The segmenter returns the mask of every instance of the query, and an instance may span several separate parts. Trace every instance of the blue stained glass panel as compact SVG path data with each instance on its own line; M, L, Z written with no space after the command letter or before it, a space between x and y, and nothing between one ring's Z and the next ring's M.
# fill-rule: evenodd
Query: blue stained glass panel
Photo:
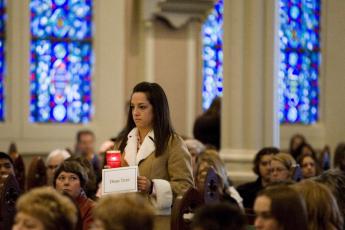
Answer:
M320 0L280 0L280 29L279 33L281 58L279 74L278 76L279 82L279 104L280 108L279 117L281 123L297 124L296 123L309 125L317 122L319 115L319 68L321 59L320 48Z
M4 0L0 0L0 120L2 123L5 119L5 86L4 88L5 80L5 69L6 71L5 64L5 39L6 31L5 27L6 19L6 1Z
M223 0L218 0L214 7L213 12L209 15L202 28L203 48L203 73L202 106L203 110L208 109L212 102L215 97L221 97L223 89Z
M93 58L92 43L92 25L91 21L92 15L92 5L90 0L64 0L46 1L32 0L30 5L31 9L31 33L32 37L31 48L31 69L30 90L31 94L30 107L30 121L42 123L48 122L69 123L85 123L89 122L92 116L92 91L91 78Z

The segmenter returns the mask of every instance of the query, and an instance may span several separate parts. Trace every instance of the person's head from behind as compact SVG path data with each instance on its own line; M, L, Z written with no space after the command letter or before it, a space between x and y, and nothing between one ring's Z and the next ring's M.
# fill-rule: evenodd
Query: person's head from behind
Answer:
M70 155L66 150L62 149L56 149L49 153L46 160L47 172L48 185L52 185L53 183L53 179L55 171L60 164L66 159L70 157Z
M295 160L293 158L290 154L284 153L279 153L275 155L274 155L271 160L271 182L276 182L280 181L291 180L294 172L294 168L296 164Z
M88 180L87 174L85 170L81 165L81 164L76 161L64 161L57 169L54 175L54 186L56 190L60 192L69 194L73 199L77 198L85 188L85 186Z
M338 206L343 217L344 223L344 230L345 228L345 194L344 190L345 186L345 172L339 169L332 169L324 172L315 178L315 181L319 182L325 185L326 185L326 187L330 189L336 199Z
M205 112L205 114L212 115L216 115L220 116L221 112L221 98L219 97L215 97L212 102L210 106Z
M221 190L227 189L230 185L228 180L227 171L225 165L221 159L217 151L213 149L208 149L199 155L197 159L195 183L198 190L202 192L204 191L205 183L206 178L208 170L211 168L213 168L221 181Z
M2 177L6 177L11 174L11 175L15 175L14 169L14 165L12 160L10 156L7 154L3 152L0 152L0 176Z
M76 153L78 153L85 157L91 156L95 151L95 137L94 133L90 130L84 129L86 130L81 130L77 132L76 139Z
M255 156L253 163L254 165L253 169L254 173L258 175L261 179L263 183L267 184L270 180L271 168L271 162L272 156L278 153L279 153L279 149L274 147L265 147L260 150Z
M279 230L283 229L290 230L292 229L297 230L307 230L307 212L305 203L302 197L298 192L291 188L286 185L274 185L267 188L263 190L257 195L254 206L256 217L254 225L257 230Z
M317 159L314 155L310 154L303 154L305 155L301 155L298 159L298 163L300 166L302 170L302 174L304 179L305 179L316 176L320 173L321 169L319 163Z
M101 198L98 202L93 210L95 221L93 230L134 230L138 229L145 230L152 230L154 222L154 212L153 208L149 202L143 197L139 194L135 193L129 193L125 194L118 194L108 195Z
M70 199L57 192L57 191L50 187L42 187L31 190L20 197L16 204L17 212L12 230L17 230L64 230L74 230L77 222L77 209Z
M305 180L301 182L293 185L293 186L304 198L306 202L308 214L308 221L309 229L342 229L339 227L344 224L335 198L330 190L324 185L315 181L311 180Z
M241 209L235 205L231 205L227 203L217 203L215 204L210 204L200 207L196 212L192 220L192 230L246 230L246 218Z
M165 93L161 86L157 83L141 82L134 87L130 100L130 105L128 113L127 122L125 129L127 134L135 127L139 129L139 133L148 133L150 130L154 130L155 139L156 153L157 155L162 154L166 147L170 136L173 134L173 129L171 123L169 107L167 98ZM120 146L120 150L123 151L124 147L126 144L126 140L123 140Z
M293 135L290 139L290 141L289 148L290 154L294 154L292 153L302 144L306 142L306 138L301 134L297 134Z
M334 168L338 168L343 171L345 172L345 142L342 142L338 144L335 150L334 159Z

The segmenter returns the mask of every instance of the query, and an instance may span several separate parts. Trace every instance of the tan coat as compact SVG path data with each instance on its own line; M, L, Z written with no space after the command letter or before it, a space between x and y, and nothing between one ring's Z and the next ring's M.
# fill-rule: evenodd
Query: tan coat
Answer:
M154 196L149 197L151 201L156 208L158 214L168 215L174 198L178 195L180 195L193 186L193 180L191 164L191 157L183 140L177 135L170 139L167 147L164 153L158 157L155 156L155 147L153 142L154 136L153 132L150 132L145 138L138 152L137 151L137 144L136 129L133 129L128 136L127 144L123 158L123 165L138 165L140 176L144 176L150 179L154 182Z

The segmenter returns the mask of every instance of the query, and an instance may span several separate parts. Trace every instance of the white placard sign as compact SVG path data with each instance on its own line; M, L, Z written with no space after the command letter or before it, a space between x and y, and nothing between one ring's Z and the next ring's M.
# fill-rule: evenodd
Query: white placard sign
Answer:
M113 193L135 192L137 192L137 182L138 170L138 166L132 166L128 167L123 167L108 169L103 169L102 172L102 195Z

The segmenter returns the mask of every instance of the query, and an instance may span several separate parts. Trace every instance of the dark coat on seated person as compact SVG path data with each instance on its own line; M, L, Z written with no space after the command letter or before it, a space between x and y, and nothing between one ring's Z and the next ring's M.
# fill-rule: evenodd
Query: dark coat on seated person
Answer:
M237 190L242 198L243 198L243 204L244 208L247 208L252 209L254 204L255 199L258 193L259 192L264 188L262 185L261 180L259 177L257 180L253 182L249 182L241 185L237 187Z

